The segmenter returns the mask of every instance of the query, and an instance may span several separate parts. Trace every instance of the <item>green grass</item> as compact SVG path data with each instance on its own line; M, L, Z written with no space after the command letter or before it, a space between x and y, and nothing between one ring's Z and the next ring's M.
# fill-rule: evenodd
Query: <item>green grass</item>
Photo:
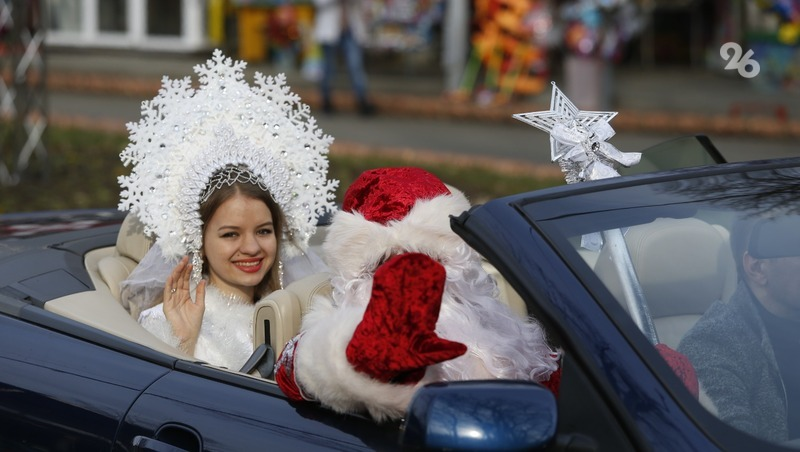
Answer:
M118 155L128 142L126 134L51 127L46 132L43 140L47 153L47 159L43 161L33 158L18 184L11 186L0 185L0 213L29 211L95 208L113 208L117 206L119 193L118 176L129 173L130 169L122 166ZM329 177L340 181L336 199L340 201L348 185L364 170L385 166L419 166L435 174L444 181L462 190L474 204L496 197L562 184L563 180L559 175L545 172L545 175L516 170L501 169L486 162L458 160L443 158L427 158L382 152L349 152L346 147L333 148L330 157ZM0 124L0 157L10 166L10 153L3 151L8 144L8 123Z

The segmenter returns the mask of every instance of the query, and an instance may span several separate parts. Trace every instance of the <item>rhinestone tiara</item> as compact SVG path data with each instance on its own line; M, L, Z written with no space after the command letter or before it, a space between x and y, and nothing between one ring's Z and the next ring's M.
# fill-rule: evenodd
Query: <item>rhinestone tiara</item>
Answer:
M264 191L269 191L269 187L258 177L245 167L229 165L214 173L200 197L199 204L204 204L214 192L225 186L229 187L237 183L256 185Z

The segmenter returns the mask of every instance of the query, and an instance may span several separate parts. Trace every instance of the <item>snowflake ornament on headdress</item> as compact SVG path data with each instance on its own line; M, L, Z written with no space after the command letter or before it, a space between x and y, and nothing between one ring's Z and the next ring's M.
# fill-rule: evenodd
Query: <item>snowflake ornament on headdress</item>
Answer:
M550 134L551 152L551 161L558 163L565 175L566 182L571 183L620 176L616 169L617 165L628 167L638 163L641 157L640 153L623 153L606 141L616 133L608 123L618 112L581 111L553 84L550 110L546 111L513 114L514 118L538 128Z
M135 214L144 225L146 235L154 234L165 258L172 259L191 253L198 277L202 263L198 252L202 246L202 223L198 210L214 189L239 181L252 182L267 190L282 209L285 219L283 257L290 257L304 252L320 216L335 209L334 190L339 182L327 180L328 163L327 154L332 138L319 129L307 106L286 86L283 74L266 77L256 71L254 87L244 80L245 62L232 60L216 50L206 64L193 67L199 78L199 88L193 88L190 76L176 81L164 76L158 96L142 103L142 117L138 123L129 123L130 143L120 155L123 165L133 165L131 175L119 177L121 189L119 208Z

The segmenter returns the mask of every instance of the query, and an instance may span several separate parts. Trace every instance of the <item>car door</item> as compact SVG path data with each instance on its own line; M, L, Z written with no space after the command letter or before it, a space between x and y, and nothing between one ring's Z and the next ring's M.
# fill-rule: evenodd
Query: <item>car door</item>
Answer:
M267 447L272 450L392 450L398 448L399 423L377 424L363 416L338 414L312 403L289 403L274 382L180 360L0 294L0 450L84 451L89 450L259 450Z
M241 374L237 374L195 363L179 361L174 370L154 382L133 405L125 417L116 445L119 450L149 450L164 450L169 446L191 451L312 450L395 450L400 428L397 424L378 425L364 417L334 413L313 403L290 403L273 382Z
M168 368L126 355L84 339L41 326L41 322L65 331L77 327L74 323L0 294L0 450L73 451L110 450L120 423L131 405L150 384L168 372ZM32 317L33 322L19 320Z

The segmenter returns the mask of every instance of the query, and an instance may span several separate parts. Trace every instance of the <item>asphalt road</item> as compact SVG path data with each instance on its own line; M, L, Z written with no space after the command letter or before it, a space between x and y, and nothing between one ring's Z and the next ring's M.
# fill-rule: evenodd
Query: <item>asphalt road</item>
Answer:
M364 144L373 147L393 149L411 149L425 152L487 157L531 163L549 163L549 139L546 133L520 122L479 122L472 120L453 120L395 116L388 111L376 116L363 118L354 114L318 115L317 119L321 128L340 142ZM139 119L139 109L142 99L123 96L62 92L55 91L48 94L49 113L55 118L82 118L86 120L122 125ZM793 139L771 139L743 136L708 135L712 141L729 161L742 161L755 159L800 156L800 145ZM680 135L619 132L609 142L624 152L638 151Z

